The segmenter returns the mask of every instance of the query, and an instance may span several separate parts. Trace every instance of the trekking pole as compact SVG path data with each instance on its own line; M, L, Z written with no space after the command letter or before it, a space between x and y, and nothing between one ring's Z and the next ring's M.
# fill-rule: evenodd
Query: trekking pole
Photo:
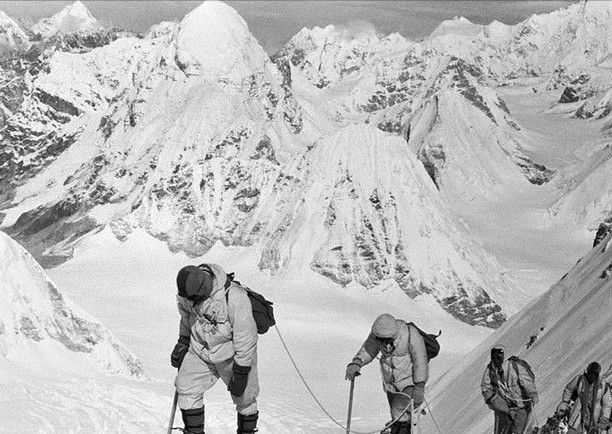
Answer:
M350 387L349 398L348 411L346 429L346 434L350 434L350 428L352 409L353 399L354 387L354 383L355 379L353 378L351 381Z
M167 434L172 434L176 410L177 407L178 395L177 391L175 390L172 407L171 410L170 418L168 426Z

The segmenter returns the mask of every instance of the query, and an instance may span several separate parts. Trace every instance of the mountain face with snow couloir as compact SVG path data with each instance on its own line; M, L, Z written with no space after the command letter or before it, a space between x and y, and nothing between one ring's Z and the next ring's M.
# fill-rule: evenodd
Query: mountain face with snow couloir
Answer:
M497 262L472 239L440 197L478 194L508 178L539 184L550 181L553 172L531 160L522 152L524 137L499 96L485 85L490 72L455 55L441 54L424 44L414 44L395 34L388 37L335 35L335 28L300 32L271 62L236 12L221 2L205 2L180 23L159 25L145 38L123 36L95 48L43 50L38 56L16 58L2 69L19 86L3 96L2 141L8 145L0 153L0 218L3 229L22 242L48 267L69 258L75 241L108 223L121 240L140 227L169 244L169 248L200 256L219 240L228 245L253 245L261 249L260 267L279 274L298 264L311 268L341 284L356 282L368 287L394 282L412 297L430 293L454 316L469 323L496 327L526 299L504 276Z

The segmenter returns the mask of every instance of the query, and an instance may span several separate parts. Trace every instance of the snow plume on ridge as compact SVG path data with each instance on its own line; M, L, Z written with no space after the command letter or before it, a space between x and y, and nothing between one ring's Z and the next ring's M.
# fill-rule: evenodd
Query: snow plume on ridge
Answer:
M366 20L354 20L344 24L340 24L335 26L337 31L342 39L347 42L358 38L362 36L368 37L369 36L374 36L380 39L383 35L382 33L377 31L373 23Z
M445 426L439 427L444 432L454 432L480 434L490 433L494 422L492 413L484 403L479 388L485 367L489 360L490 347L500 342L505 345L507 356L515 354L529 362L535 373L537 386L539 390L539 403L535 406L536 418L540 425L544 424L548 416L552 415L561 399L565 384L574 376L582 372L591 361L598 361L605 371L612 360L612 348L609 344L612 339L612 295L612 233L597 245L586 255L564 276L545 293L512 318L437 382L432 385L432 413L438 421L444 421ZM431 418L425 418L424 432L435 429L431 424Z
M524 301L500 272L499 264L453 222L450 214L438 197L436 189L422 166L411 153L402 139L366 125L354 125L323 139L307 154L301 167L294 176L305 181L291 196L282 196L287 205L272 227L265 242L260 267L276 271L303 262L317 272L343 285L355 282L369 288L394 283L411 297L429 293L452 315L466 323L497 327L505 320L505 311L512 312Z
M51 351L66 356L66 351L71 352L75 362L80 359L96 366L107 373L138 378L146 377L140 363L121 342L115 339L107 329L67 300L48 278L46 274L29 253L4 233L0 231L0 357L20 360L24 354Z
M82 2L76 0L76 2L63 8L62 10L54 15L50 18L41 20L31 28L32 32L39 34L44 37L48 38L58 34L68 34L77 32L98 30L102 27Z

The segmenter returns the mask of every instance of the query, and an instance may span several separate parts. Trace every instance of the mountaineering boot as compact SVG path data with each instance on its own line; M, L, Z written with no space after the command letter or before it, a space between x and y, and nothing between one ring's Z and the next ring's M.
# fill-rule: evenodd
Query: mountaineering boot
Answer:
M397 422L392 425L390 433L393 434L410 434L411 432L411 423L409 422L403 421L405 422Z
M204 407L192 409L185 410L181 408L183 423L184 421L184 434L204 434Z
M258 418L258 412L251 415L246 415L238 414L237 425L238 429L237 430L237 434L253 434L258 431L256 427Z

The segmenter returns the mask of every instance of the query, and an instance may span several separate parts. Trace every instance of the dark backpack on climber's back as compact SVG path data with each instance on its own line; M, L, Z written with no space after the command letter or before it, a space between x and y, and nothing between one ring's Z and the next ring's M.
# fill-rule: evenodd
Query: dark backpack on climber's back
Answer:
M246 291L251 303L253 316L257 327L258 334L263 334L267 332L269 328L275 325L275 321L273 309L273 303L264 298L262 295L256 292L234 280L234 273L228 273L227 276L228 282L232 282L232 281L241 287ZM226 291L226 301L228 301L229 295L229 291Z
M422 330L412 322L407 323L415 328L416 328L424 340L427 357L428 362L439 354L440 349L440 345L436 339L442 334L441 329L437 335L427 333Z
M512 356L508 358L508 361L515 363L514 368L515 368L517 372L517 376L520 378L516 364L517 365L519 365L523 367L531 379L532 382L535 382L535 375L531 367L528 362L516 356Z

